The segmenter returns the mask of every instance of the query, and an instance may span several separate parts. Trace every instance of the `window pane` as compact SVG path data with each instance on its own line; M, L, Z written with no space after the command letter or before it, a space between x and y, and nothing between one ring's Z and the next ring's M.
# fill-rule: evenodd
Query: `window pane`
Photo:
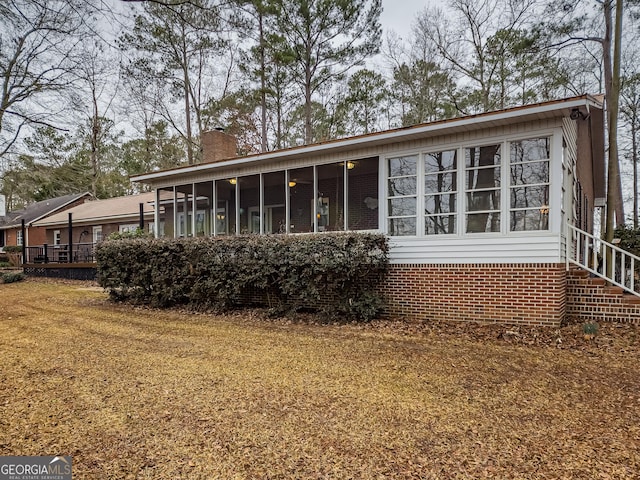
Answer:
M510 142L510 159L511 163L510 170L510 209L522 209L517 211L510 211L510 227L511 231L536 230L543 230L548 229L549 194L550 138L538 138Z
M467 233L499 232L500 232L500 215L498 211L493 213L485 213L469 214L466 216L467 222L467 227L466 229Z
M164 228L159 229L158 236L162 237L166 236L170 237L174 237L174 225L173 218L174 214L173 201L173 188L167 188L163 189L159 189L160 207L159 215L161 222L164 221Z
M187 185L181 185L176 187L177 197L176 207L177 215L177 237L188 237L192 236L192 216L193 186L189 184Z
M425 235L442 234L451 234L456 233L456 215L446 215L448 216L441 215L443 216L433 216L425 217Z
M388 230L390 235L395 236L399 236L416 235L416 218L391 218L387 221L389 222L389 226Z
M314 232L314 217L315 213L314 202L314 186L313 167L297 169L289 171L290 213L290 233L310 232Z
M536 139L529 139L512 142L510 144L510 158L512 163L549 159L550 157L550 138L538 138Z
M379 212L378 204L379 200L379 157L372 157L351 162L353 168L347 168L348 184L348 226L349 230L362 230L377 229Z
M416 198L397 198L393 199L389 199L389 216L403 216L416 215Z
M284 171L268 173L263 175L264 201L264 233L286 233L286 217L285 206L286 202L285 173Z
M231 177L231 179L216 180L216 211L215 215L216 221L216 234L221 235L236 234L236 192L237 179Z
M466 204L467 211L475 211L500 210L500 190L491 190L489 191L482 191L468 192L467 195L467 206Z
M425 173L433 173L442 171L453 170L457 168L457 150L452 150L448 151L425 154Z
M511 165L511 184L514 185L528 184L543 183L549 183L549 161L543 161L541 162L536 162Z
M425 176L425 193L433 193L454 191L457 189L456 172L449 172L451 173L430 174Z
M524 186L520 187L515 187L511 189L511 208L520 208L535 207L548 206L549 190L548 184L544 186L538 186L528 187Z
M467 189L470 190L499 187L501 183L500 171L500 167L494 167L492 168L468 169L466 172Z
M318 197L323 199L319 206L318 231L331 231L344 230L344 162L325 165L317 166L318 184ZM349 164L356 166L353 162Z
M417 180L415 176L414 177L394 178L388 180L388 188L390 197L398 196L415 195L417 190Z
M500 165L500 144L493 145L478 147L473 147L465 149L465 161L466 167L476 167L496 165Z
M510 214L510 223L511 231L547 230L549 228L548 221L548 209L542 208L541 209L512 211Z
M212 207L213 203L213 182L204 182L196 184L196 230L195 232L197 236L207 235L211 235L213 231L212 215L213 209Z
M431 195L425 196L425 214L452 213L456 212L456 194L443 194L441 195Z
M249 233L260 233L260 175L251 175L247 176L239 177L237 184L240 190L240 231L242 234Z
M394 158L388 160L389 168L389 177L404 176L416 175L417 171L417 156L413 155L414 156L410 156Z

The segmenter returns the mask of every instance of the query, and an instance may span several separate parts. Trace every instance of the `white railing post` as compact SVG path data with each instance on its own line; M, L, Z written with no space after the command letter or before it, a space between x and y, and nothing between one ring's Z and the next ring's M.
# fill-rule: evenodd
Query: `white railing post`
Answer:
M640 292L635 291L635 277L636 265L640 261L639 257L576 227L567 222L567 236L566 253L567 271L570 264L574 264L586 270L596 276L604 279L611 284L621 287L626 291L640 297ZM574 234L576 243L575 251L571 251L569 242L573 243ZM599 267L598 251L602 262L601 269ZM611 274L607 273L611 265ZM588 252L591 245L592 252Z

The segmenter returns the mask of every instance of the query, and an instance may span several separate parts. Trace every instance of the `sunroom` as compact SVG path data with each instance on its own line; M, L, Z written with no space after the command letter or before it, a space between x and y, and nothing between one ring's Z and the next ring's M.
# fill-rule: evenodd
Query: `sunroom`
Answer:
M498 321L513 317L514 304L498 300L530 272L541 277L520 282L523 290L531 289L535 301L546 296L546 286L563 283L567 222L589 232L593 230L594 206L604 195L602 99L584 96L560 100L243 157L220 158L216 161L135 176L132 181L148 183L156 192L156 236L177 237L243 234L302 234L335 231L377 231L390 236L392 266L389 283L390 312L416 317L449 315L442 304L459 302L456 315ZM542 313L543 321L557 322L563 314L564 293L555 288L550 311ZM205 146L231 140L222 132L214 131L206 134L225 138L202 142ZM502 266L499 282L486 272ZM472 304L487 307L464 310ZM439 278L437 285L428 283L435 276ZM476 296L489 287L481 300Z

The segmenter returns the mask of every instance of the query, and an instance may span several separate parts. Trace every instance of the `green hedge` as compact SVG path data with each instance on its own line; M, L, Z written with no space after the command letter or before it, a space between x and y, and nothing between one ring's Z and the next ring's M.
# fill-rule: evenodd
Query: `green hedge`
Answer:
M383 304L377 288L388 266L388 244L384 235L357 233L337 233L312 235L252 235L179 239L143 239L139 238L108 240L99 245L96 252L98 280L114 299L163 307L186 304L195 309L222 311L249 304L259 299L276 311L281 312L306 308L312 308L332 316L367 320L375 317Z
M24 274L21 272L2 272L4 273L0 273L0 283L6 283L4 284L12 283L24 280L26 278Z

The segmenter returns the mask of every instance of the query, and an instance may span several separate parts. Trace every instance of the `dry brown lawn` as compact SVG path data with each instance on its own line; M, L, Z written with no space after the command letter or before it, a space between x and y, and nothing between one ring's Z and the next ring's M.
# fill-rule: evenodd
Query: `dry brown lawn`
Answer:
M110 304L102 292L82 284L28 281L0 286L0 455L73 455L74 479L156 478L160 479L329 478L432 478L603 479L640 478L640 341L636 327L603 325L595 343L586 344L578 324L558 330L440 325L416 327L380 321L370 325L334 325L264 320L254 312L226 316L196 315L183 312L150 310Z

